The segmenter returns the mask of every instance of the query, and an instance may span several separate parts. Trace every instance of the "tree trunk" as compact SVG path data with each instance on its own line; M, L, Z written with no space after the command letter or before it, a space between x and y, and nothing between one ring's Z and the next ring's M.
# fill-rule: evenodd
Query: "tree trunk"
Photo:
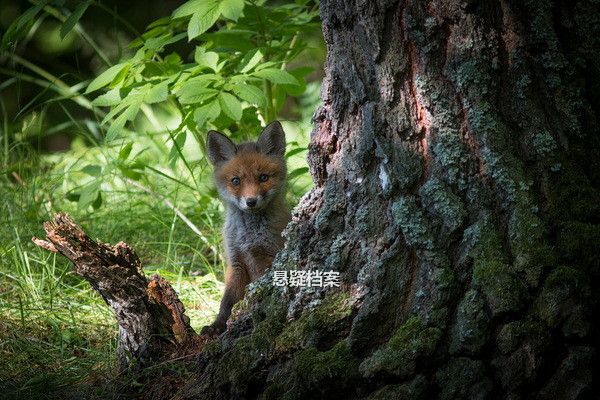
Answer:
M61 253L75 264L75 273L87 280L111 308L119 325L118 347L117 349L119 370L129 369L138 370L170 357L198 349L204 340L197 336L189 324L189 319L185 314L185 310L176 293L167 281L157 275L152 276L149 281L143 274L141 263L134 251L126 244L121 242L114 246L95 242L66 214L58 213L51 221L44 223L47 240L33 238L34 243L48 250Z
M597 303L592 295L598 284L599 203L598 132L600 57L600 11L597 1L322 0L321 11L328 54L321 108L316 111L308 162L316 186L301 202L286 233L287 244L274 263L273 270L340 270L344 284L340 290L313 288L279 290L271 284L272 272L254 285L229 330L200 355L200 376L177 394L180 399L283 398L459 399L492 398L580 399L595 396L592 375L597 372Z

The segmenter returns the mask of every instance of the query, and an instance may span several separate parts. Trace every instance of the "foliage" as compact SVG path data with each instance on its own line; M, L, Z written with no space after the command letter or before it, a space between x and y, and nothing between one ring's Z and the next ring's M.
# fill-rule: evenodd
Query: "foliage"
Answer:
M239 139L254 138L266 123L277 118L288 98L302 96L308 91L305 78L312 70L307 67L289 68L291 62L308 48L304 37L318 31L316 4L310 0L270 5L266 1L220 0L191 0L178 7L170 16L161 18L150 24L145 32L128 45L130 53L89 82L84 94L66 87L63 94L84 103L100 121L91 131L105 148L100 163L83 163L78 170L92 178L73 188L66 196L82 208L102 206L102 183L114 180L115 176L134 181L155 179L158 174L177 183L184 190L191 190L202 204L207 188L199 184L207 174L205 161L196 154L205 153L204 135L209 128L224 131ZM100 4L93 1L80 2L69 15L61 15L62 0L37 2L12 23L2 38L2 48L8 49L24 36L40 14L47 12L61 20L60 36L64 38L75 30L88 37L78 25L79 20L90 6ZM304 190L306 186L307 168L301 167L291 171L292 178L304 176ZM150 139L151 146L134 146L144 134ZM291 154L298 155L305 149L292 140ZM156 157L164 161L170 171L156 167ZM147 157L139 157L151 147L161 147ZM28 62L13 54L13 60L27 66ZM169 50L176 45L184 46L179 52ZM85 96L96 95L91 103Z

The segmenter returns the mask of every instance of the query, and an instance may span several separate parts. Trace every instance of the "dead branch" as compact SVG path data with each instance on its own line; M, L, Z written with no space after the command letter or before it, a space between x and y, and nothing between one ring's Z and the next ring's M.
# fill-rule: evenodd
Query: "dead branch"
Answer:
M156 274L149 280L145 277L140 260L134 251L125 242L120 242L113 246L93 241L66 213L57 213L52 220L44 223L46 239L32 238L33 242L47 250L58 252L68 258L75 265L74 272L87 280L111 308L119 325L118 350L119 365L121 369L132 368L138 369L163 360L183 347L190 345L196 349L202 342L191 327L183 305L174 290L168 282Z

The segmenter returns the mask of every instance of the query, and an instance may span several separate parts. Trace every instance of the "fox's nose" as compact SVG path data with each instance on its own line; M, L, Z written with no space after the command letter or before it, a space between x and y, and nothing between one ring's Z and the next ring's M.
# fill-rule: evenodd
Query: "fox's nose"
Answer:
M251 208L257 205L257 199L255 198L247 198L246 201L246 205Z

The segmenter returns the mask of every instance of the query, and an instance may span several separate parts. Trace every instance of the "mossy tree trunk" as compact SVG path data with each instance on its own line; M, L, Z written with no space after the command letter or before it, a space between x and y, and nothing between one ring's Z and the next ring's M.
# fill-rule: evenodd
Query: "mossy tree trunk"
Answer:
M316 187L300 203L286 232L287 243L272 269L340 270L343 282L340 290L273 288L271 273L254 285L228 332L207 347L200 357L200 377L179 392L178 398L309 398L574 399L592 397L596 390L592 377L597 371L596 336L597 303L599 223L599 142L600 10L597 1L322 0L321 10L328 55L322 96L323 106L316 111L308 161Z

